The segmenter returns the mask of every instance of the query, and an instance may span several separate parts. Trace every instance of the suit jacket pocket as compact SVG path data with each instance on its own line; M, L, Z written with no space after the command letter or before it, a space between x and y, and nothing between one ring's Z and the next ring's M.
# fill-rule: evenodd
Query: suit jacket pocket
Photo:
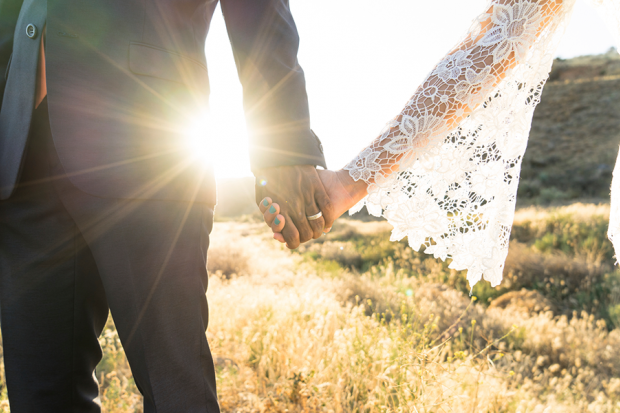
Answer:
M154 77L183 84L191 88L198 88L205 93L208 91L208 78L207 67L199 61L175 52L144 43L131 42L129 52L129 66L131 71L135 74Z

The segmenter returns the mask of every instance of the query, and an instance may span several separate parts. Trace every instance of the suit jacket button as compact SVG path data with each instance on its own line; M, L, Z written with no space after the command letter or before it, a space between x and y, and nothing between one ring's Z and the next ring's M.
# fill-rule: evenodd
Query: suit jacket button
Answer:
M26 28L26 33L29 38L34 39L37 35L37 28L36 26L32 24L28 24Z
M319 149L322 155L324 152L322 143L319 143Z

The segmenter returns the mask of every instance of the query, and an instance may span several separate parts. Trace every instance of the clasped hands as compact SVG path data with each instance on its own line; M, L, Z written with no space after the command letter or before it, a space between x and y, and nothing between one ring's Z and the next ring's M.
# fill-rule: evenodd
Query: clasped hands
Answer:
M345 170L334 171L326 170L317 170L313 165L299 165L267 168L256 171L256 200L266 223L273 231L275 239L286 244L288 248L295 249L302 243L318 238L324 233L329 232L335 220L367 195L367 184L362 181L354 181Z

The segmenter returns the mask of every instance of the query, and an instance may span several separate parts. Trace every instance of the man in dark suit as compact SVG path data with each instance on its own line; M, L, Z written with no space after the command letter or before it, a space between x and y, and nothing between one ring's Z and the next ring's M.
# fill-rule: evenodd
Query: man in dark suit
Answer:
M218 412L213 361L204 332L208 324L206 254L216 201L213 173L186 150L184 131L189 120L205 106L209 90L204 43L217 0L0 0L0 297L6 376L11 412L98 412L98 387L93 372L102 355L98 340L110 308L137 385L144 396L144 412ZM251 163L260 184L259 199L268 195L283 206L282 214L293 223L284 234L291 247L321 234L324 226L331 226L328 200L314 166L325 166L320 142L310 129L304 75L297 61L298 37L287 0L220 0L243 88L247 120L252 132ZM310 221L305 218L321 211L328 217Z

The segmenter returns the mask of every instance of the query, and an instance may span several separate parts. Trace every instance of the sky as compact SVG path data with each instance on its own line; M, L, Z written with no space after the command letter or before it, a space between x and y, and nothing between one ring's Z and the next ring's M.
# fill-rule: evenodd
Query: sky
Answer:
M379 134L385 123L397 114L421 82L443 56L462 39L474 18L484 10L487 0L351 0L290 0L292 10L301 38L299 61L305 72L310 105L311 126L323 144L329 169L340 169ZM248 154L248 140L242 105L242 89L238 79L223 19L218 6L206 44L206 51L211 83L210 116L208 120L210 147L216 153L210 157L219 180L251 175ZM568 58L582 55L603 53L613 46L612 37L594 8L590 7L585 0L577 0L575 12L557 53L557 57Z

